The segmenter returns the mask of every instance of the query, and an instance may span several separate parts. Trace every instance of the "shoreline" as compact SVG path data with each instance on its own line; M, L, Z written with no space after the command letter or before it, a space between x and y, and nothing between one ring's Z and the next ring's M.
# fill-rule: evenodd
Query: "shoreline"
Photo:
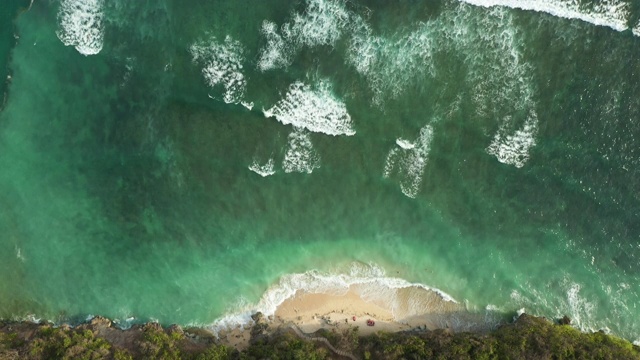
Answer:
M380 298L367 299L360 294L362 289L355 285L351 285L343 294L319 293L311 293L299 290L292 296L279 305L274 315L278 318L293 322L302 330L309 333L322 329L336 328L341 331L346 328L359 327L361 335L368 335L380 330L388 332L396 332L422 328L426 330L432 330L449 327L440 320L454 313L467 311L460 304L447 300L436 292L414 286L395 290L391 300ZM375 321L373 326L367 325L367 320Z
M370 294L363 296L366 286L358 284L349 286L346 290L337 292L311 292L299 290L279 304L274 313L265 315L259 312L252 315L252 324L217 330L211 329L221 344L240 350L248 348L255 324L262 324L267 333L275 333L292 326L308 336L320 332L329 332L340 334L355 331L361 338L379 333L425 332L439 330L454 332L470 331L480 333L488 332L505 322L506 314L496 315L492 321L487 321L487 313L471 313L461 304L443 295L438 291L415 285L405 288L393 289L393 294Z
M101 359L170 358L175 359L262 359L267 357L300 359L304 358L327 359L373 359L438 358L447 359L470 358L525 358L550 359L572 353L577 358L640 359L640 347L627 341L601 332L583 333L570 326L570 319L564 317L555 324L544 318L521 314L513 321L488 332L455 332L450 329L413 329L394 332L382 327L375 333L360 333L355 326L341 330L321 328L310 334L302 331L293 322L284 322L279 316L269 319L260 313L251 316L255 323L248 327L233 330L218 338L209 330L197 327L185 328L175 325L164 327L156 323L137 324L126 330L116 328L111 320L98 316L73 328L65 324L55 327L48 323L10 322L0 320L0 359L92 358ZM243 336L243 332L249 332L248 340Z
M505 313L499 322L487 321L487 313L472 313L459 303L449 300L436 291L417 286L392 289L391 293L370 293L367 284L352 284L345 289L323 292L296 291L279 304L273 314L253 313L249 324L221 329L211 326L199 327L163 326L157 323L136 324L127 329L118 328L112 320L97 316L73 327L66 324L0 321L0 359L26 358L30 359L67 358L119 359L154 358L190 359L203 358L236 360L241 359L286 358L347 359L462 358L533 358L550 359L559 354L576 353L578 358L590 358L581 355L605 353L616 359L640 359L640 347L628 341L601 332L583 333L571 326L571 320L566 316L554 323L544 318L521 313L511 321L505 321Z
M388 289L387 293L366 294L371 290L368 283L355 283L344 289L335 289L329 292L310 292L306 290L296 290L293 295L285 298L275 309L274 314L264 314L259 311L252 312L250 321L245 323L218 325L181 326L173 324L165 326L152 321L123 326L118 321L99 316L93 316L72 325L68 323L57 324L31 316L22 320L0 320L0 324L23 324L28 327L48 326L59 329L76 329L95 328L97 333L116 343L148 326L167 328L179 328L195 340L206 339L206 343L214 343L240 351L247 350L259 329L262 336L268 336L292 329L300 332L305 336L326 332L338 334L354 332L360 337L370 336L380 332L385 333L417 333L441 330L450 332L473 331L481 333L489 331L500 323L487 324L485 314L475 314L466 310L463 305L437 290L418 285L414 285L395 289ZM372 326L366 323L373 320Z

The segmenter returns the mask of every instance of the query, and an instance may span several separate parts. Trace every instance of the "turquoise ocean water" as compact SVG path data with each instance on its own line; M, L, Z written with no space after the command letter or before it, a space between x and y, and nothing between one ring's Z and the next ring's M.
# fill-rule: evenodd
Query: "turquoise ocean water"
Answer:
M423 1L333 0L208 1L36 0L26 12L29 1L3 1L0 46L2 76L11 75L0 117L0 317L76 321L97 313L127 323L154 319L163 323L206 324L243 320L242 312L271 309L293 290L371 281L393 288L414 282L442 290L477 315L492 312L509 316L519 310L547 317L570 316L581 330L605 330L634 341L640 338L640 196L640 7L634 1L524 0L427 0Z

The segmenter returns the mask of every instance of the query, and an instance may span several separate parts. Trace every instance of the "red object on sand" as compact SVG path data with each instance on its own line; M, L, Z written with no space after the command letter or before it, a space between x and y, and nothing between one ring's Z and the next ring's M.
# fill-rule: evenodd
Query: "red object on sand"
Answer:
M373 326L375 325L375 321L371 319L367 320L367 325L369 326Z
M352 319L354 321L356 321L356 316L353 316Z

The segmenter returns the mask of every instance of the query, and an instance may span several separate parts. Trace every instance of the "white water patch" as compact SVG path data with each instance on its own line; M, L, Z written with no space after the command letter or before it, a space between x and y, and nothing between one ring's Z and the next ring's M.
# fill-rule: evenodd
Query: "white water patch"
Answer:
M65 46L74 46L78 52L86 56L98 54L102 50L104 41L104 25L103 21L104 15L103 10L104 0L61 0L58 15L59 26L56 32L57 36Z
M299 128L294 128L294 131L291 132L288 138L288 145L282 165L283 170L287 173L295 172L311 174L313 170L320 167L320 158L319 156L313 147L309 133L303 129Z
M264 71L288 67L292 62L293 54L288 43L289 36L288 35L283 38L277 31L277 24L265 20L262 25L261 31L267 42L266 47L261 51L257 66L260 71ZM288 27L284 30L289 35Z
M346 106L343 102L335 97L331 91L331 87L328 81L324 80L319 82L315 88L298 81L290 85L287 93L283 99L279 101L271 108L263 111L266 117L274 117L284 124L291 124L297 127L304 128L314 132L318 132L330 135L346 135L350 136L355 134L351 118L347 111Z
M294 57L304 46L313 47L324 45L333 46L343 34L350 21L351 13L347 10L343 1L339 0L307 0L305 9L302 13L296 12L292 13L290 20L282 25L278 31L278 27L274 22L264 21L261 30L267 41L266 46L261 50L257 68L262 71L288 67L292 62Z
M569 306L570 316L573 322L574 322L583 330L596 331L592 327L587 325L591 319L596 307L594 303L588 301L580 295L581 286L579 284L573 283L567 291L567 301ZM581 327L587 327L584 329Z
M386 160L383 176L386 178L396 175L400 178L400 184L401 190L407 197L414 198L418 195L419 190L427 163L430 146L433 136L433 129L429 124L422 128L416 141L412 143L399 138L396 142L400 148L395 148L390 151Z
M263 177L265 177L273 175L276 173L275 168L275 163L272 157L264 164L260 164L258 160L254 159L253 163L249 166L249 169Z
M432 59L435 49L435 33L442 31L444 25L436 21L421 24L413 31L407 34L394 34L388 37L375 36L371 27L362 17L353 16L353 21L350 27L351 33L350 44L346 54L346 62L367 79L369 86L374 93L374 104L382 105L384 97L396 98L403 94L407 86L426 75L433 77L436 75L436 69Z
M601 326L596 318L597 306L595 302L590 301L581 293L582 285L565 278L560 285L564 294L551 294L547 291L540 291L534 288L529 288L525 291L529 294L525 295L515 290L511 294L511 298L514 302L516 306L531 308L544 312L543 314L537 313L538 316L546 316L552 319L559 319L566 315L571 319L571 325L584 332L592 332L602 330L610 331L608 328Z
M343 1L337 0L307 0L307 7L305 12L301 14L297 13L293 16L291 28L292 33L298 43L306 45L310 47L322 45L329 45L333 46L340 37L344 28L349 23L350 14L346 9Z
M208 41L199 42L192 45L190 49L193 61L203 65L202 73L208 85L213 88L220 85L224 88L223 99L225 103L231 103L235 104L242 103L247 82L243 74L244 48L240 43L229 36L227 36L223 42L220 42L214 37Z
M415 148L415 144L407 140L401 138L397 138L399 139L396 139L396 144L402 148L406 150L410 150Z
M639 36L640 38L640 21L632 30L632 32L635 36Z
M21 247L20 249L17 245L15 246L16 258L24 263L26 259L22 253Z
M503 8L492 8L479 17L476 10L465 4L460 4L460 10L454 15L452 28L447 31L446 37L453 41L463 56L469 69L468 80L472 88L472 100L476 107L476 113L479 117L496 121L501 125L486 150L490 154L496 156L500 162L522 167L529 158L529 152L535 144L535 137L538 128L533 73L532 67L523 59L520 48L520 43L512 15ZM506 114L512 114L495 120L496 114Z
M464 68L467 93L462 95L471 97L478 120L497 122L500 130L493 138L488 148L490 153L506 163L522 166L529 157L528 152L535 145L534 136L538 129L536 109L535 89L532 66L524 60L520 49L522 45L512 14L506 7L496 7L486 10L462 3L447 5L437 18L416 25L413 29L383 36L374 35L372 28L362 17L352 16L350 46L347 52L346 62L364 76L374 94L373 103L382 106L385 100L400 97L410 85L418 85L437 76L440 64L435 59L438 53L456 54ZM410 144L399 138L398 145L404 149ZM513 114L509 117L497 117L496 114ZM399 150L390 155L395 157Z
M240 104L244 107L250 111L253 109L254 105L254 103L252 102L241 101Z
M508 128L510 121L506 120L495 135L492 142L486 149L487 153L496 157L499 162L512 165L518 168L523 167L529 158L529 152L531 148L535 146L535 136L537 132L538 122L536 114L532 113L521 127L513 132L509 132Z
M628 29L627 23L630 13L629 4L620 0L603 0L589 8L580 5L580 1L576 0L459 0L473 5L486 7L501 6L546 13L558 17L569 19L578 19L596 25L609 27L617 31L623 31Z
M284 275L277 283L269 287L256 304L249 304L243 299L226 315L218 319L211 325L211 329L216 333L221 330L252 324L251 315L257 312L261 312L266 316L273 315L280 304L292 297L299 291L310 293L340 295L344 294L352 288L357 288L358 293L363 300L380 304L381 302L390 309L394 309L401 301L399 292L404 289L417 288L432 292L446 302L457 304L456 300L441 290L417 283L412 283L400 278L386 276L384 269L374 264L353 263L348 273L332 273L313 270L302 273ZM423 303L416 300L417 307L409 311L416 315L423 314L429 311L438 311L438 309L426 309L418 305ZM401 316L407 316L404 311Z

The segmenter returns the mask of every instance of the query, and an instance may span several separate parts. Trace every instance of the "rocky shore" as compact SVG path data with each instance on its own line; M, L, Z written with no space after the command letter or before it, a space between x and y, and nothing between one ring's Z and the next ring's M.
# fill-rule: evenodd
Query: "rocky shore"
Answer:
M570 320L566 317L555 322L525 314L520 315L513 323L506 324L488 333L456 332L447 329L389 332L381 331L364 335L359 332L359 327L332 330L320 329L313 333L305 333L295 323L278 321L258 313L253 316L254 324L246 329L237 329L216 335L204 328L185 328L175 325L164 327L156 323L138 324L126 330L116 328L108 318L96 317L86 323L73 327L66 325L37 324L28 322L0 322L0 360L17 359L264 359L417 359L429 358L450 359L640 359L640 348L625 340L610 336L602 332L582 333L571 327ZM237 339L249 337L242 347Z

